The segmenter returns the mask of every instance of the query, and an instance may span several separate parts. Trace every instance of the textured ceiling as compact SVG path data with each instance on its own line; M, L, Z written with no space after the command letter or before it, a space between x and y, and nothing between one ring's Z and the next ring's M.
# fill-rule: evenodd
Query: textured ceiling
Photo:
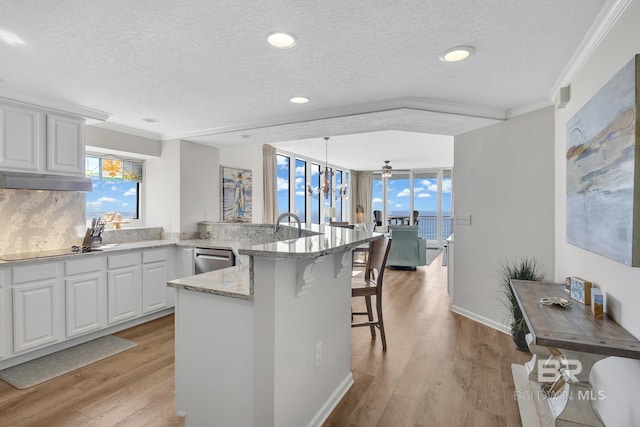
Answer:
M0 4L0 29L16 33L27 44L10 47L0 41L0 95L58 104L72 104L110 113L107 124L126 126L166 139L179 137L218 145L233 144L240 138L253 142L278 141L392 129L452 135L495 122L513 110L550 102L549 93L606 3L602 0L484 0L405 0L398 2L383 0L320 1L151 0L3 0ZM460 43L474 46L477 52L465 62L447 64L438 60L440 51ZM292 32L298 37L297 46L281 51L266 44L266 35L277 30ZM293 95L311 98L309 104L295 105L287 102ZM145 123L144 118L158 118L158 123Z

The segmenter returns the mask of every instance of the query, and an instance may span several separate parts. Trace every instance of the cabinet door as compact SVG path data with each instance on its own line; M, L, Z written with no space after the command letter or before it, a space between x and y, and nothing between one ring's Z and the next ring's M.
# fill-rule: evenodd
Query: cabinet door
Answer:
M141 287L139 270L139 266L131 266L109 271L107 280L108 296L108 323L111 324L135 318L141 314Z
M41 166L41 159L43 147L44 136L43 132L44 126L43 116L41 112L7 105L0 105L0 170L7 170L29 172L37 171Z
M60 317L62 313L63 304L58 290L59 284L57 279L50 279L39 282L17 285L13 286L13 312L14 334L14 351L19 352L55 342L62 338L60 331Z
M47 152L47 171L56 174L84 176L84 120L79 118L70 117L47 114L47 136L46 140Z
M167 299L168 290L167 287L167 263L163 261L146 264L143 264L142 268L143 280L142 279L143 291L142 295L143 301L143 314L158 310L168 306Z
M100 329L106 326L106 288L105 284L104 273L100 272L95 272L65 279L66 291L66 334L68 338L72 337Z

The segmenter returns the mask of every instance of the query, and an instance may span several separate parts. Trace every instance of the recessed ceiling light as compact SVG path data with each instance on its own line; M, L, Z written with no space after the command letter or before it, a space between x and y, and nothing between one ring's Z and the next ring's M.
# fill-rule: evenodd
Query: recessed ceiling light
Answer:
M25 45L26 43L23 39L14 33L1 29L0 30L0 40L1 40L8 45L11 46Z
M153 118L144 118L143 121L151 123L155 123L159 122L159 119Z
M281 32L275 32L268 35L267 38L268 43L276 48L285 49L292 47L296 44L297 41L294 35Z
M474 47L468 46L457 46L446 50L441 53L439 57L440 60L446 62L456 62L461 61L467 58L472 55L475 51Z
M309 99L304 97L294 97L290 99L291 104L292 103L299 104L303 104L309 102Z

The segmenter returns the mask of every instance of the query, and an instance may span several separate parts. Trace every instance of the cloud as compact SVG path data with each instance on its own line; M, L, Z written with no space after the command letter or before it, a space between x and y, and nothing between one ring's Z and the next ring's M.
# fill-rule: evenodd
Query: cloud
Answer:
M125 196L134 196L138 193L137 192L136 188L131 188L122 195Z
M430 180L426 180L426 179L421 181L421 185L423 185L426 189L426 191L433 192L437 192L437 182L433 182Z
M128 203L124 202L126 203L122 203L123 208L124 207L128 206Z
M277 162L277 166L284 169L285 168L287 167L289 162L288 163L289 158L284 156L278 155L276 156Z
M442 189L443 193L451 193L452 189L452 182L451 178L446 178L442 180Z
M402 208L403 206L402 204L398 203L396 203L395 206L397 208Z
M119 187L118 187L114 185L112 186L111 187L111 191L119 191Z
M289 189L289 185L288 181L281 177L277 177L277 191L288 191Z
M296 176L300 176L304 177L306 168L305 166L297 166L295 169L295 174Z
M100 201L91 201L86 203L89 207L96 208L100 208L102 204Z
M118 200L114 198L110 197L101 197L96 201L101 203L106 202L118 202Z
M397 192L397 197L406 197L410 196L410 189L408 188L406 188L404 189L398 193Z
M423 187L422 187L414 187L414 193L419 193L425 190L424 189Z
M372 201L373 204L380 204L384 201L380 198L374 198Z
M304 178L300 177L297 177L296 176L295 181L296 186L303 186L304 184Z
M421 193L417 195L417 198L425 198L432 197L432 195L428 193Z
M295 194L297 196L305 196L306 192L304 191L296 191Z

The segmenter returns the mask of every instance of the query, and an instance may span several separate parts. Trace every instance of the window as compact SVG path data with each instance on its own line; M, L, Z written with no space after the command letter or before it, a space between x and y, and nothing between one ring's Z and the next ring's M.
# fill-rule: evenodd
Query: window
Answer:
M318 224L320 223L320 209L322 197L320 189L320 165L316 164L311 164L311 185L312 189L311 210L311 222Z
M290 157L278 154L276 155L277 165L277 194L278 210L280 214L287 212L290 212L290 181L289 177L290 171Z
M85 156L85 175L93 181L93 191L86 193L86 219L103 216L108 213L118 213L124 221L140 220L140 196L143 173L143 160L129 160L109 157Z
M334 192L336 196L335 206L336 208L336 221L342 221L342 199L340 196L340 192L342 188L342 171L336 169L335 178L335 190Z
M303 160L297 159L295 161L295 195L294 202L295 212L304 223L306 220L306 169L307 162Z

